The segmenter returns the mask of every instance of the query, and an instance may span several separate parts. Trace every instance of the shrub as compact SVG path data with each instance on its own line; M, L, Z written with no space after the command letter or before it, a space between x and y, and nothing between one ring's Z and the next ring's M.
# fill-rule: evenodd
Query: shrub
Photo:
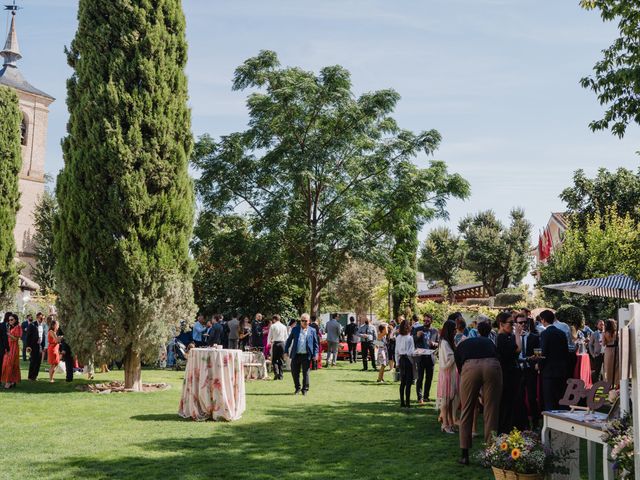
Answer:
M583 313L581 309L573 305L565 304L558 308L556 312L556 317L561 321L571 326L575 326L576 329L580 329L584 327L585 318Z
M524 293L518 292L512 293L500 293L496 295L494 305L498 307L507 307L514 306L526 302L526 298Z

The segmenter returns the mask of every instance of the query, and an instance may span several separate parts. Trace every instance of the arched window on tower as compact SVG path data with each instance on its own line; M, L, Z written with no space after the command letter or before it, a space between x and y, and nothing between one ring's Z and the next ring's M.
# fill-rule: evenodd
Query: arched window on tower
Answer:
M21 128L21 144L24 146L28 145L27 144L27 133L28 127L27 118L25 114L24 113L22 117Z

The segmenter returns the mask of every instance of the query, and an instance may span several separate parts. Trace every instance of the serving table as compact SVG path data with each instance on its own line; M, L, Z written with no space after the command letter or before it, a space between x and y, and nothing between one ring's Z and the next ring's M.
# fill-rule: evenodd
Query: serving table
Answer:
M231 421L240 419L246 407L245 390L245 382L243 368L243 352L239 350L227 350L212 348L194 348L189 351L188 355L182 394L178 413L181 417L201 421L210 419Z
M580 465L579 461L580 439L587 440L588 474L589 480L596 480L596 444L603 445L602 459L603 463L603 480L614 480L613 470L608 460L611 448L602 441L603 430L607 422L607 414L598 412L576 411L547 411L542 413L543 417L542 442L556 451L563 448L573 450L572 457L566 465L571 470L568 475L552 474L551 479L563 479L580 480Z

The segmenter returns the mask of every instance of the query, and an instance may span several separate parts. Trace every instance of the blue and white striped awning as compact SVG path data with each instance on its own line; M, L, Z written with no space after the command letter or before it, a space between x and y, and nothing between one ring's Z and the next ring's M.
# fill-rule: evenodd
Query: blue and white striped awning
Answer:
M640 283L624 274L616 274L607 277L583 280L577 281L543 286L543 288L565 291L580 294L594 296L636 300L640 300Z

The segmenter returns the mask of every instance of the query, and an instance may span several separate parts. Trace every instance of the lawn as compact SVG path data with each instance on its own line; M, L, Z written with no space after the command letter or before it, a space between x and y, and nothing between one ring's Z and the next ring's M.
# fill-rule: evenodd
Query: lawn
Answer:
M53 384L46 383L44 372L37 383L22 382L17 389L2 391L5 420L0 427L5 441L5 460L0 468L0 478L23 479L115 478L122 479L197 479L204 478L241 479L405 479L409 478L454 479L490 479L492 473L477 467L463 468L456 464L458 452L457 437L440 433L433 405L403 411L398 407L397 384L380 385L375 382L377 375L343 363L337 368L312 372L310 394L306 397L292 395L292 383L288 375L283 382L261 381L247 383L247 409L241 421L230 423L194 422L181 419L176 413L181 392L182 372L151 370L144 372L144 381L169 382L173 388L161 393L99 395L75 391L75 386L87 380L76 380L72 386L60 380ZM98 381L121 378L121 371L96 376Z

